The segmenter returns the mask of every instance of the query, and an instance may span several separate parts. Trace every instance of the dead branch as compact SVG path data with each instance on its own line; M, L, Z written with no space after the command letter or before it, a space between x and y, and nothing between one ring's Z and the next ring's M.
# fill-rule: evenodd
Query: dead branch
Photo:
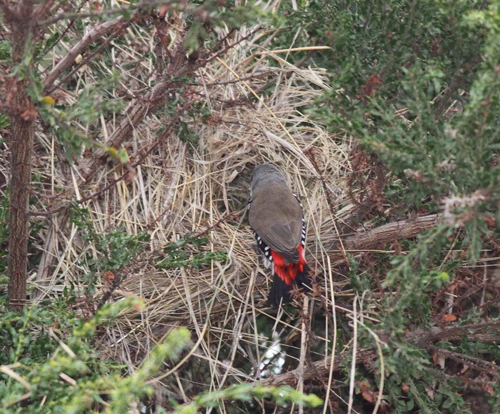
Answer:
M423 348L427 348L430 343L436 339L443 340L461 339L466 334L469 340L475 339L482 342L494 340L495 337L498 341L498 329L500 326L500 321L490 321L460 326L452 326L444 328L436 327L426 330L422 330L418 329L411 332L406 335L406 341L410 342L419 347Z
M108 18L119 14L123 14L127 9L119 8L96 10L88 12L83 12L79 11L75 12L68 12L64 11L49 19L38 21L38 27L46 27L65 19L74 19L97 18ZM146 0L135 4L135 10L145 10L164 5L175 5L177 10L186 11L190 9L187 5L178 5L174 2L168 2L164 0Z
M344 245L347 250L359 250L380 248L388 243L392 243L400 239L407 239L415 237L424 231L434 227L438 224L440 219L436 213L431 215L423 216L412 219L404 220L384 225L377 228L356 234L344 239Z
M327 375L330 371L332 362L332 357L329 357L323 360L314 362L312 365L305 366L302 375L304 381L310 380ZM297 369L256 382L257 385L274 386L278 387L287 385L292 387L296 385L299 377L299 370ZM333 370L338 370L343 358L337 356L333 362Z
M101 39L103 34L120 26L129 23L122 17L120 17L115 20L103 23L95 27L84 36L68 53L64 58L60 60L43 81L44 90L44 94L49 94L56 89L55 81L62 73L73 65L76 57L82 53L90 44L97 40Z
M419 348L426 349L430 349L436 352L445 352L433 346L432 343L438 340L460 339L464 335L468 335L469 339L474 339L480 342L484 342L484 331L497 332L500 322L496 321L473 324L464 326L455 326L444 328L437 327L426 330L417 329L405 335L403 341L414 345ZM329 374L330 370L334 371L338 370L343 359L343 355L337 355L334 360L332 366L332 356L304 367L303 380L311 380L322 377ZM256 384L268 386L295 386L299 377L299 371L296 369L291 371L256 382ZM484 361L452 352L448 352L448 356L458 356L469 361L469 363L473 362L477 365L484 365L497 372L494 365ZM371 351L361 351L357 358L362 362ZM490 336L495 336L498 341L498 334Z
M165 104L169 100L174 98L176 88L182 86L181 82L172 81L173 76L179 78L186 75L192 74L205 63L199 60L192 62L185 56L184 47L184 42L180 41L176 50L173 54L175 58L171 61L163 78L144 96L133 99L123 118L106 143L107 146L117 148L131 135L135 127L139 125L151 112ZM85 159L80 166L80 170L84 178L84 182L88 181L99 169L99 165L107 159L109 153L104 149L97 149L92 156Z
M40 2L42 3L38 4L35 10L35 15L41 20L45 19L53 10L53 6L56 4L56 0L47 0L49 1Z

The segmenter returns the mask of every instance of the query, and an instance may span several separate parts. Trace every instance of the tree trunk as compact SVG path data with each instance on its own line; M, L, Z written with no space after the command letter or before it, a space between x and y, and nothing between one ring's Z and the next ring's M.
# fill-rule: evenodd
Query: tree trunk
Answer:
M12 99L11 122L11 133L9 144L11 154L10 163L11 178L10 183L9 224L9 240L8 271L9 278L8 291L10 308L20 310L26 302L26 279L28 259L27 254L29 234L28 221L32 155L34 140L35 121L37 114L27 90L30 85L30 75L33 64L33 49L35 38L33 31L33 5L31 1L24 1L18 5L17 10L11 10L14 14L7 14L7 23L11 29L12 49L12 60L14 66L23 66L19 72L18 79L15 83L15 92Z

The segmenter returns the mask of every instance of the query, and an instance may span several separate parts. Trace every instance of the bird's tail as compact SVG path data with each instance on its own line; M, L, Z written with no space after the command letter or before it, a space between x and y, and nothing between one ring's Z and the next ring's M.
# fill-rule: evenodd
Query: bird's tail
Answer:
M304 287L311 289L310 269L307 264L303 264L301 271L297 263L297 272L295 278L291 279L287 279L288 283L280 275L279 277L276 267L273 276L273 283L268 298L268 305L273 306L277 306L281 303L285 304L291 302L293 298L293 291L298 288L304 291Z

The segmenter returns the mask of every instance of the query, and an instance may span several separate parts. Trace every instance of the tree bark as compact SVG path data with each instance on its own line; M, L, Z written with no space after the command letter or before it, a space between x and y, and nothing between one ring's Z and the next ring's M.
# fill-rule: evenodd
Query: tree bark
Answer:
M10 171L11 175L10 184L9 220L8 288L9 302L12 309L20 310L26 302L26 278L28 259L27 253L29 234L28 220L32 156L34 140L35 121L37 113L28 94L28 89L30 85L30 70L33 66L33 48L35 40L33 29L33 5L31 1L22 1L15 10L11 9L10 13L6 13L6 22L11 29L12 51L12 59L14 67L18 67L18 77L13 86L15 90L12 96L12 110L10 114L11 128L11 134L8 141L10 149Z

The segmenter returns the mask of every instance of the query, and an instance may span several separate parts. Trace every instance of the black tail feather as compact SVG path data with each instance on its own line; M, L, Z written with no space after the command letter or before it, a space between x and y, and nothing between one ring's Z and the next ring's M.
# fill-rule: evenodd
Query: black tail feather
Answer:
M289 285L288 285L279 277L275 274L273 276L273 282L267 301L269 306L279 306L280 303L290 303L293 298L293 291L296 285L303 290L307 291L307 288L311 288L311 282L310 269L307 263L304 267L304 271L298 273L295 280ZM302 288L306 287L306 289Z

